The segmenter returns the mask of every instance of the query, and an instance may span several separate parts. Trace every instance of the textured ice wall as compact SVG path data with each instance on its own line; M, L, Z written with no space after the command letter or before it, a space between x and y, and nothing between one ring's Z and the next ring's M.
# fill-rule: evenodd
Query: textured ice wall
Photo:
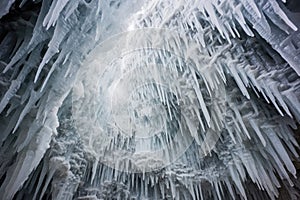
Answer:
M291 186L297 182L294 178L296 170L292 161L298 157L297 150L298 145L294 138L292 130L300 119L299 88L299 32L296 25L300 16L286 9L283 3L274 0L264 1L119 1L50 1L14 3L10 1L1 1L1 40L0 47L1 71L1 134L0 167L2 199L33 199L37 198L70 199L106 199L119 198L154 199L175 198L179 199L240 198L258 199L279 196L278 186L285 184L291 198L298 198ZM181 123L188 131L179 132L183 138L193 138L188 149L167 166L172 159L159 162L159 157L150 157L147 153L152 149L131 135L128 118L137 120L133 122L140 134L151 133L143 130L157 129L159 121L165 122L172 146L165 149L172 153L178 143L172 135ZM96 51L113 35L129 30L129 46L136 42L142 50L135 52L125 51L125 56L116 55L114 62L101 62L103 51ZM136 28L151 28L172 30L171 38L164 43L161 50L146 48L166 39L166 35L137 34ZM212 129L220 137L210 154L204 156L201 147L203 137ZM160 76L154 76L154 87L136 88L151 76L153 65L163 66L158 69ZM118 82L120 87L112 90L117 104L113 106L103 98L111 91L99 91L102 85L104 90ZM151 119L141 118L121 109L133 103L138 113ZM117 164L119 153L116 149L127 150L124 165ZM157 163L160 168L153 171L140 169L146 163ZM124 98L122 92L130 90L126 86L131 86L134 92L130 99ZM157 77L168 81L161 88ZM170 144L163 136L159 144ZM177 117L186 114L184 121L179 121ZM117 122L123 126L112 126L109 122ZM117 47L104 49L108 52L119 49ZM156 102L147 107L146 100ZM143 108L159 109L150 112ZM127 133L118 134L119 128ZM11 13L4 17L12 5ZM182 56L171 57L174 52ZM140 153L138 157L132 157L135 152ZM179 86L173 82L183 82ZM172 50L170 55L165 49ZM140 98L141 94L148 98Z

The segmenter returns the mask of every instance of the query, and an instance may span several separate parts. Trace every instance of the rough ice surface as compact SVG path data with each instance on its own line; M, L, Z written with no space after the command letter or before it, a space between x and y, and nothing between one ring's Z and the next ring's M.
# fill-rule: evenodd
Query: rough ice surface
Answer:
M181 0L177 1L169 0L62 0L22 1L2 0L0 4L0 145L0 199L203 199L300 199L298 174L295 166L299 161L299 147L296 133L300 120L300 33L298 29L300 22L300 6L296 1L263 0Z

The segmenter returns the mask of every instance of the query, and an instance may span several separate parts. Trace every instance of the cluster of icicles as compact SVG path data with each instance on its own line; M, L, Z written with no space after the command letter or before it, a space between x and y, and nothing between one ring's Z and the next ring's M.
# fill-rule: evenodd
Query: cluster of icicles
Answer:
M5 0L0 2L0 128L0 199L205 199L245 199L280 198L299 199L299 185L295 164L298 158L298 144L295 138L295 131L300 120L300 54L299 14L289 11L283 2L275 0L240 0L192 1L152 0L148 1L122 0L101 1L97 0L65 0L21 1Z

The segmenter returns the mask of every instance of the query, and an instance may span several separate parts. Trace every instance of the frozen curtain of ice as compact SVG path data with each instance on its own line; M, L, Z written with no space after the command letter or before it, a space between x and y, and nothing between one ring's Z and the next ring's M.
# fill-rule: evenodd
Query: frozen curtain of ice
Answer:
M300 9L298 1L260 0L106 0L1 0L0 5L0 145L0 199L232 199L300 199L297 169L299 147L296 133L300 118L300 31Z

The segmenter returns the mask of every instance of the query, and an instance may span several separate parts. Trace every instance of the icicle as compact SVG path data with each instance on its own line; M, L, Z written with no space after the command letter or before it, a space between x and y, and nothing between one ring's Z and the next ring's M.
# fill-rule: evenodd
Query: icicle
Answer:
M222 199L227 194L234 199L238 193L245 199L250 197L261 198L260 193L274 199L279 194L277 187L281 186L281 179L286 179L290 185L294 184L289 173L297 175L292 156L297 157L298 144L290 127L297 128L296 121L300 121L299 85L297 52L298 44L296 22L292 24L293 15L280 8L276 0L258 2L254 0L220 1L136 1L115 1L55 0L43 1L40 11L35 11L30 19L19 19L7 29L6 24L0 34L8 40L7 34L12 34L10 28L18 28L20 22L22 27L11 42L1 42L0 67L4 72L0 78L1 90L0 110L2 114L0 128L4 130L1 136L0 162L1 194L7 194L8 199L24 199L30 190L35 200L45 198L49 191L53 199L93 198L110 199L136 198L145 199ZM138 165L144 161L161 167L154 171ZM218 138L212 149L205 137ZM157 149L165 157L153 156ZM170 29L171 38L162 34ZM152 33L149 38L137 33ZM12 1L5 0L1 5L9 5ZM267 105L260 95L273 104ZM138 138L145 132L149 138ZM265 190L256 195L256 190ZM4 12L0 5L0 16ZM142 30L132 30L133 26ZM122 33L129 29L131 33ZM26 6L25 0L20 4Z
M262 141L263 146L266 146L266 142L261 132L259 127L257 125L255 121L256 120L250 119L249 121L256 134L257 134L260 139L261 143Z

